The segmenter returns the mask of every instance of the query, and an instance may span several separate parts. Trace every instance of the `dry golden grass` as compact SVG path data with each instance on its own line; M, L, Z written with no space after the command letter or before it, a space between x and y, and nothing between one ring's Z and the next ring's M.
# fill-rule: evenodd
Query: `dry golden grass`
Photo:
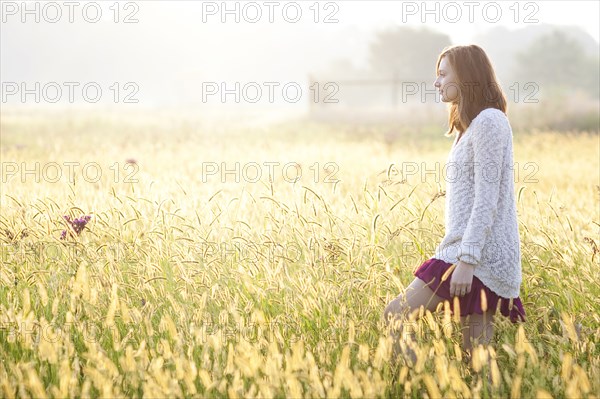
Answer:
M352 128L300 124L279 126L265 131L222 131L218 137L190 123L157 125L97 119L50 120L2 115L2 179L15 163L20 169L40 161L40 172L2 180L1 211L2 268L0 272L0 397L382 397L597 397L600 390L600 293L598 133L567 136L555 132L515 133L516 187L523 258L523 283L521 294L528 320L517 327L504 318L498 319L493 344L475 349L470 364L463 363L458 326L447 305L418 319L418 360L414 368L390 365L391 346L380 323L384 306L412 280L412 269L430 256L443 234L443 178L402 175L402 165L444 163L452 140L408 134L395 141L380 138L391 128L372 128L356 134ZM219 175L202 177L202 168L207 162L263 165L261 181L222 182ZM85 213L94 216L80 236L60 241L64 216L79 217ZM281 165L297 161L303 175L295 184L285 180ZM65 176L52 183L41 170L52 162L60 163ZM81 174L82 165L95 161L103 173L98 183ZM75 183L67 181L65 162L77 162ZM264 162L280 162L270 180ZM288 177L295 176L296 167L288 168ZM332 171L336 183L325 180Z

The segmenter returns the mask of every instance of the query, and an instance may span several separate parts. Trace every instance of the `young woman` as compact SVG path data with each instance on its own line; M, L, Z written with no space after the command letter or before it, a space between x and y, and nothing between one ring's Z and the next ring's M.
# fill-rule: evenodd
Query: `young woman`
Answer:
M400 347L398 339L402 333L402 341L415 334L406 331L409 314L419 311L421 306L433 312L441 301L449 300L451 310L454 315L454 297L458 298L465 356L469 360L472 348L476 342L487 345L493 337L493 318L499 308L502 315L510 318L511 322L525 321L525 313L519 294L522 281L520 243L514 192L512 130L506 115L506 99L498 83L491 63L483 49L476 45L446 47L438 57L434 84L449 107L449 129L444 135L450 137L453 132L456 136L448 157L446 182L445 235L432 256L413 271L415 278L405 291L387 305L383 316L395 342L395 355ZM414 351L408 346L409 361L415 361Z

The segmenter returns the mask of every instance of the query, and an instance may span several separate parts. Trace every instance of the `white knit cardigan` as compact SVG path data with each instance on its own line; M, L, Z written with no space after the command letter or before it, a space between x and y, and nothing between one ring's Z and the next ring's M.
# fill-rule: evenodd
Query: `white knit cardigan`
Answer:
M513 150L512 129L506 115L496 108L486 108L474 118L457 143L456 139L449 154L446 169L445 236L435 250L434 258L454 264L460 260L467 263L475 264L474 275L499 296L507 298L518 298L522 279L520 243L514 189Z

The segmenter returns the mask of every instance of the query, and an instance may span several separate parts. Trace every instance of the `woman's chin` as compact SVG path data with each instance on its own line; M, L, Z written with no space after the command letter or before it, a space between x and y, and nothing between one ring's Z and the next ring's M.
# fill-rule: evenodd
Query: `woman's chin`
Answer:
M444 96L442 96L441 99L442 102L445 103L456 103L458 102L457 99L453 98L448 98Z

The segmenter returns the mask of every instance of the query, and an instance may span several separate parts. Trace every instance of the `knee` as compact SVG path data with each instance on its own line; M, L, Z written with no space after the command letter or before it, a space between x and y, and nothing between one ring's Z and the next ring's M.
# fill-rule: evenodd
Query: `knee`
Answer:
M384 323L387 327L390 323L392 316L393 318L393 313L391 303L392 302L388 303L383 312L382 318L384 322Z
M382 317L386 326L389 326L391 322L398 319L406 310L406 306L401 304L403 304L402 297L398 297L388 303L384 310Z

